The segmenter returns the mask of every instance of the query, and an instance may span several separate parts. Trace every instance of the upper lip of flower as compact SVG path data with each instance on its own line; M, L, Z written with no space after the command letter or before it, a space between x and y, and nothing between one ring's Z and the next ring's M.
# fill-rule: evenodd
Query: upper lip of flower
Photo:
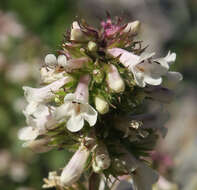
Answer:
M154 53L144 54L146 55L141 56L141 57L132 53L127 51L120 48L113 48L108 50L108 53L115 57L119 57L120 62L126 67L128 67L128 69L132 71L136 84L140 86L141 87L145 87L146 83L152 85L160 85L162 81L161 75L162 76L166 74L167 74L169 67L170 63L172 63L176 58L176 54L174 53L171 54L170 51L166 57L157 59L151 59L154 55Z

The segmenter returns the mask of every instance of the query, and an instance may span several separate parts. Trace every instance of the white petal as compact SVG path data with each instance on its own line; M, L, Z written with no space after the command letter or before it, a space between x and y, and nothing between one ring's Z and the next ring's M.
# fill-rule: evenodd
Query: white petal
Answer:
M155 62L148 63L150 62L146 61L143 61L145 62L139 63L140 64L136 65L136 68L142 69L145 75L148 75L153 78L158 78L166 74L168 70L166 67L164 67L161 65Z
M31 115L27 116L27 121L28 125L33 126L31 127L36 127L39 131L41 133L45 133L46 131L46 129L48 129L55 125L57 123L52 115L53 111L54 111L52 107L50 109L45 105L40 104L39 106L38 104L36 111Z
M26 117L32 114L37 110L38 104L37 102L30 102L23 111L23 113Z
M81 105L81 113L84 119L88 122L90 126L94 126L96 124L97 118L97 112L93 107L88 104L83 104L85 105Z
M137 85L141 87L145 87L146 85L144 81L144 76L142 72L135 72L134 68L133 70L134 78Z
M57 64L56 56L53 54L47 54L45 58L45 63L49 66L53 66Z
M40 71L41 79L42 83L46 83L48 84L60 79L64 77L64 73L65 75L66 73L65 71L61 72L57 72L53 69L43 67L43 69L42 67Z
M60 88L68 82L69 82L71 78L67 76L52 83L51 84L41 88L36 88L26 87L28 86L23 87L24 93L26 98L28 102L42 102L47 101L54 97L54 92L58 91Z
M171 53L170 50L165 58L166 61L170 64L174 62L175 62L176 58L176 53Z
M76 116L74 116L74 115L69 118L67 122L67 129L72 132L77 132L83 128L84 124L84 120L80 114Z
M39 134L39 132L36 128L30 127L23 127L25 128L21 128L18 132L18 138L21 140L32 140L36 139Z
M67 59L65 55L59 55L57 61L58 61L58 65L64 67L66 67L67 61Z
M135 189L136 190L152 190L152 185L156 183L158 179L158 175L154 170L143 163L141 162L138 163L138 167L135 171L135 175L134 173L133 177Z
M58 120L65 120L70 116L74 114L74 106L72 102L67 102L57 108L54 114L54 115L57 121Z
M144 78L144 82L148 83L146 84L155 85L160 85L162 82L162 78L161 77L156 79L154 78L148 77L150 76L145 76Z

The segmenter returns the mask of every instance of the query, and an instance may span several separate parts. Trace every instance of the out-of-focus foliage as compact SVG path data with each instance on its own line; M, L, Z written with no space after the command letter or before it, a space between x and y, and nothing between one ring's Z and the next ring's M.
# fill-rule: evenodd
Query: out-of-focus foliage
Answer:
M75 9L77 1L69 0L19 0L21 1L15 0L6 0L0 3L0 8L4 10L11 11L15 12L20 20L25 26L28 30L39 35L40 38L46 43L54 47L59 45L62 39L62 36L65 31L66 26L71 23L76 13Z

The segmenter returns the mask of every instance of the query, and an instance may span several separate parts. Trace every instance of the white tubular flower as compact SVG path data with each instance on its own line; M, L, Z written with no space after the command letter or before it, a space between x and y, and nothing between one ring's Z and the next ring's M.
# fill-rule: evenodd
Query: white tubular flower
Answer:
M28 125L34 127L38 129L40 133L41 134L45 133L47 129L49 129L55 125L56 124L56 120L54 119L53 114L55 108L53 107L48 107L42 104L38 104L34 111L30 114L26 112L26 110L23 112L26 117L26 121Z
M90 126L94 126L96 122L97 118L97 113L95 109L90 105L88 103L89 94L88 90L89 76L85 76L81 77L75 92L74 94L70 93L65 96L64 100L64 104L57 108L55 112L56 121L57 120L66 121L67 119L67 129L71 131L72 132L76 132L82 129L84 125L84 119L88 122Z
M141 57L120 48L114 48L108 50L109 54L110 54L115 57L116 57L120 56L119 61L133 73L136 84L141 87L145 87L147 85L145 84L155 85L159 85L163 82L161 76L164 76L168 72L169 66L175 59L177 54L173 53L172 54L168 53L167 57L152 60L154 53L151 54L147 54Z
M94 151L95 154L93 158L93 163L92 165L94 172L99 173L108 168L109 168L109 167L111 163L111 159L110 159L108 151L105 145L103 144L98 144L98 145Z
M95 97L95 102L96 110L101 114L106 114L109 110L109 104L102 98L98 96Z
M47 66L54 67L56 64L57 66L57 60L55 55L53 54L47 54L45 57L45 62Z
M42 103L40 102L45 102L51 100L54 96L54 92L58 91L60 88L70 81L71 78L67 76L54 82L44 87L40 88L36 88L26 87L28 86L23 87L24 93L26 98L29 103L33 102Z
M132 175L134 183L134 190L152 190L153 183L154 185L158 180L158 174L154 170L143 163L142 162L138 162L138 167L135 171L133 175Z
M62 78L63 78L66 73L65 71L59 72L57 72L53 69L48 68L48 69L44 67L42 67L40 71L41 79L42 83L44 83L49 84Z
M137 20L137 21L132 22L128 23L126 27L123 31L124 33L137 34L139 31L141 23Z
M85 34L81 29L78 22L76 21L75 20L72 24L71 34L70 36L70 40L71 40L79 42L83 42L88 40L88 38Z
M117 69L114 65L110 64L108 69L107 74L106 80L108 85L111 90L117 93L120 93L124 91L125 90L125 86L124 82L119 73Z
M60 177L60 183L64 186L70 186L77 181L80 177L84 170L85 165L88 158L90 154L90 151L84 146L82 144L72 157L66 166L63 170Z
M19 130L18 135L18 136L20 140L31 141L37 138L38 136L46 133L47 129L49 129L55 125L56 124L56 120L54 119L52 115L53 111L53 108L50 108L50 109L46 106L42 104L38 104L36 107L31 110L31 114L29 114L29 110L24 110L24 113L26 117L26 121L29 126L27 127L25 127Z
M178 72L173 72L171 71L169 72L165 75L166 79L164 82L164 86L165 86L170 89L173 89L182 79L183 81L183 77L182 74Z

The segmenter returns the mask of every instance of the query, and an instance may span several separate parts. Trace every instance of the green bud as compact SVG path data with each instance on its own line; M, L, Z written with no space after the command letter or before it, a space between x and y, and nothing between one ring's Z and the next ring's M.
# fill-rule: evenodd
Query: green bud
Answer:
M97 110L100 114L104 114L108 112L109 110L109 105L104 99L97 96L95 98L95 105Z
M91 41L89 41L88 44L88 50L92 52L95 52L97 49L97 44L95 42Z
M101 83L102 83L104 77L104 73L100 70L99 69L95 69L93 72L93 77L96 83L100 84Z

